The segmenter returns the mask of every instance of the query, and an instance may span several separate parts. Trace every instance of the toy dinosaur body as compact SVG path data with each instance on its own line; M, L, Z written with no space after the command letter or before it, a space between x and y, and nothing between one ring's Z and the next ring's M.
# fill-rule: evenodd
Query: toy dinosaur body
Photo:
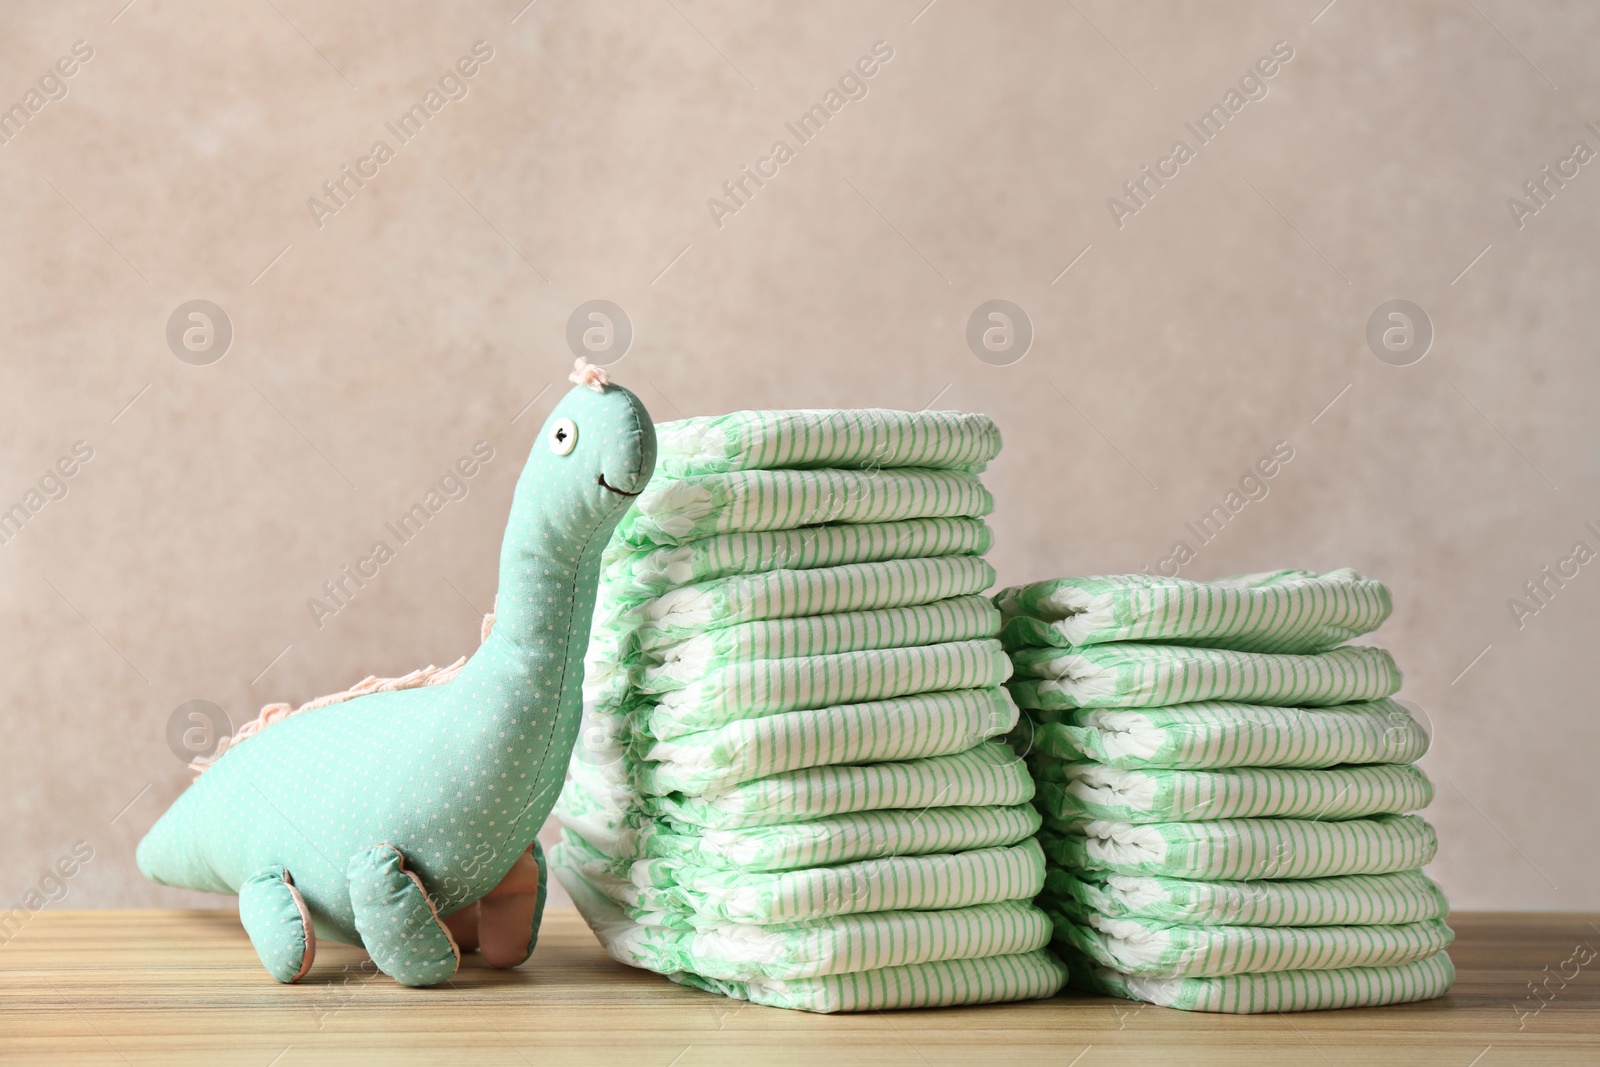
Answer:
M443 684L366 695L295 715L230 748L165 813L138 847L139 868L157 883L239 895L241 919L268 971L281 981L296 981L311 967L317 936L364 946L381 969L407 985L433 985L454 975L462 948L479 947L491 966L516 966L532 951L548 882L535 836L557 798L579 725L583 666L602 550L632 497L645 487L655 462L652 421L636 397L580 362L576 387L555 407L517 485L502 551L495 623L485 642L453 678Z

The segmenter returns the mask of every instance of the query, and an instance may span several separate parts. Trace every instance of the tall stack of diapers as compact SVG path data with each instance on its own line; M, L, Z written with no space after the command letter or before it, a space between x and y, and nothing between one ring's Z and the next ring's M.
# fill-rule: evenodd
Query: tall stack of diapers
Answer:
M565 831L550 859L560 878L612 957L687 984L765 1004L822 1012L1005 1001L1053 995L1067 976L1048 950L1052 923L1033 903L1046 874L1030 775L1004 742L1018 715L1004 686L1012 668L997 639L1001 615L982 593L994 583L985 516L993 504L977 475L1000 450L999 432L987 417L946 412L854 411L744 412L659 425L656 477L621 523L605 555L586 672L584 727L557 812Z
M1017 670L1009 687L1024 716L1011 741L1035 774L1049 871L1041 902L1056 926L1055 941L1078 987L1181 1009L1240 1013L1318 1009L1414 1001L1443 995L1453 980L1444 894L1419 870L1435 855L1435 833L1416 812L1430 803L1433 788L1413 763L1426 751L1427 735L1393 696L1402 679L1387 651L1342 643L1378 627L1391 611L1387 588L1345 569L1322 575L1290 570L1205 583L1138 575L1063 579L1003 590L995 599L1007 619L1001 636Z

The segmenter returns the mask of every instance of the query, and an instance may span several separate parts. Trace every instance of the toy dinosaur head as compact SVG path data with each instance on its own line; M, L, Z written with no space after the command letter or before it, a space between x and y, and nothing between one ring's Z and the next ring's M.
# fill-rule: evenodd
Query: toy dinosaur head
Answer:
M656 440L652 421L639 399L627 389L611 384L604 370L579 359L571 378L576 384L552 411L535 442L517 489L518 500L534 501L547 522L553 519L566 524L573 531L609 530L650 479L655 464Z

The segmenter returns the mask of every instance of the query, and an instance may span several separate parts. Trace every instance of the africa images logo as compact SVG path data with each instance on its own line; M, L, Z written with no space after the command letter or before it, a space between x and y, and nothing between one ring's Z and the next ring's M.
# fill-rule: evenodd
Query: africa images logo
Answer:
M1128 218L1145 209L1159 190L1181 173L1181 168L1197 157L1198 151L1217 137L1231 120L1240 114L1248 103L1265 99L1270 91L1268 84L1295 55L1293 47L1285 40L1273 44L1270 54L1261 56L1223 95L1222 100L1191 122L1183 124L1194 140L1194 145L1181 138L1175 141L1169 154L1158 159L1153 166L1146 163L1136 177L1123 184L1126 200L1119 197L1108 198L1107 205L1112 220L1120 231Z

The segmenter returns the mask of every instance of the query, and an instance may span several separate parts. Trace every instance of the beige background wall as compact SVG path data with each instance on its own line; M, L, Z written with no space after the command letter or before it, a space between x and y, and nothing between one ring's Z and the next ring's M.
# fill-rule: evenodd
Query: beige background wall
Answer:
M1001 581L1151 567L1280 440L1295 457L1182 572L1198 578L1284 565L1353 566L1392 584L1397 612L1381 634L1434 727L1438 877L1461 908L1600 908L1593 666L1600 565L1581 569L1519 629L1506 601L1600 526L1595 286L1600 167L1585 166L1519 229L1506 200L1600 125L1599 13L1593 5L1468 2L1180 4L922 2L753 5L727 2L418 4L111 2L8 6L0 16L0 105L24 96L81 39L94 55L0 152L5 239L0 249L0 508L17 503L78 440L94 454L0 551L0 904L20 899L80 839L95 853L70 884L69 905L160 905L203 899L145 885L132 864L135 842L189 778L166 744L168 716L185 700L213 700L239 722L269 700L296 700L469 652L494 593L497 545L515 474L571 363L564 323L580 302L606 297L627 310L637 337L615 372L662 418L761 406L940 405L991 413L1008 441L990 476ZM496 457L346 608L317 627L306 604L480 438ZM1120 230L1106 202L1175 141L1279 40L1294 58ZM1037 334L1020 363L986 366L963 342L968 313L991 297L1020 304ZM1437 333L1427 357L1407 367L1380 363L1363 336L1372 310L1393 297L1417 302ZM163 336L169 314L191 298L218 303L235 331L225 358L205 367L180 362ZM880 40L894 55L809 145L784 130ZM385 129L481 39L494 55L407 145ZM381 138L395 157L319 229L305 203ZM782 137L795 156L719 228L705 202Z

